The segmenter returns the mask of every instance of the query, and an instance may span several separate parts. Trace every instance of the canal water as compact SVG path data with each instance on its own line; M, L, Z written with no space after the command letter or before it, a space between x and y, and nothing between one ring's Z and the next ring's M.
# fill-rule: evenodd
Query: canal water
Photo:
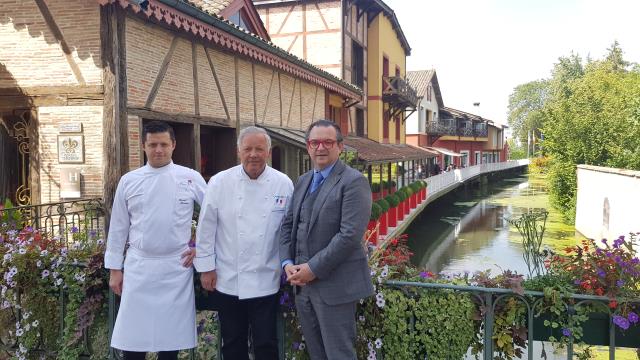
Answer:
M506 219L514 219L531 208L543 208L549 211L544 239L544 243L556 251L575 243L580 237L573 226L564 222L560 214L550 206L544 176L525 174L515 177L493 180L486 186L468 187L466 190L462 187L430 204L409 227L406 232L409 236L409 245L414 253L412 260L414 264L434 272L457 273L481 271L490 269L493 275L509 269L524 275L528 273L523 257L522 239L516 228L510 225Z

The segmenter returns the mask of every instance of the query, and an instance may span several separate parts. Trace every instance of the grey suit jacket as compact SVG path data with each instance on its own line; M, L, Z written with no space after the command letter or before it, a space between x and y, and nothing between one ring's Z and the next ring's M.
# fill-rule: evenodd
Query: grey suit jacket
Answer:
M312 210L307 238L297 238L297 226L302 202L313 178L313 171L307 172L300 177L297 183L280 231L280 255L281 261L292 259L298 264L307 261L316 278L306 286L314 293L318 294L326 304L333 305L355 301L374 294L366 255L362 243L371 211L371 191L367 179L359 172L347 166L338 160L329 176L320 188ZM309 254L302 254L297 245L304 241Z

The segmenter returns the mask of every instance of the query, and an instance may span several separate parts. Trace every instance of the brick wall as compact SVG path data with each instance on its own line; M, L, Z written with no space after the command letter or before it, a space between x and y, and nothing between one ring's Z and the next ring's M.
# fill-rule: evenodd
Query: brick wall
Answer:
M60 167L81 168L82 180L81 185L82 197L102 197L103 186L102 181L102 139L102 128L103 108L99 106L54 106L50 107L38 107L40 154L40 176L41 194L40 203L59 201L60 173ZM59 124L70 122L81 123L84 137L84 164L58 164L58 156L57 136L59 133Z
M129 159L129 170L135 170L141 166L143 157L141 147L141 138L140 119L138 116L134 116L128 115L128 131Z
M69 62L76 64L85 83L89 85L98 85L102 83L100 63L100 23L99 6L97 2L82 0L46 0L47 7L71 52L69 59L65 57L60 45L53 35L49 26L45 21L35 1L0 0L0 63L6 67L6 72L0 72L0 87L12 87L16 85L22 87L61 85L76 85L80 82L73 73Z

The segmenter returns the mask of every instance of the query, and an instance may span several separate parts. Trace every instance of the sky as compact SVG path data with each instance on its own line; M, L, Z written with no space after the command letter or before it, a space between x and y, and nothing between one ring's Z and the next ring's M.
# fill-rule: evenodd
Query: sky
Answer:
M393 8L412 50L407 60L407 70L418 70L435 68L445 106L469 112L506 124L508 99L516 85L539 79L550 77L551 69L560 56L569 56L573 50L584 58L601 59L615 40L619 42L627 61L640 63L640 0L390 0L384 2Z

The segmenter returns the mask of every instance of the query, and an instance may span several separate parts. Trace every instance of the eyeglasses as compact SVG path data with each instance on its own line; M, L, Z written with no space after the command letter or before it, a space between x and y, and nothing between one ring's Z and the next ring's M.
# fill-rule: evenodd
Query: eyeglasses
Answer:
M332 149L337 142L337 141L330 139L326 139L324 140L309 140L307 141L307 145L311 147L313 149L318 149L321 143L323 145L325 149Z

